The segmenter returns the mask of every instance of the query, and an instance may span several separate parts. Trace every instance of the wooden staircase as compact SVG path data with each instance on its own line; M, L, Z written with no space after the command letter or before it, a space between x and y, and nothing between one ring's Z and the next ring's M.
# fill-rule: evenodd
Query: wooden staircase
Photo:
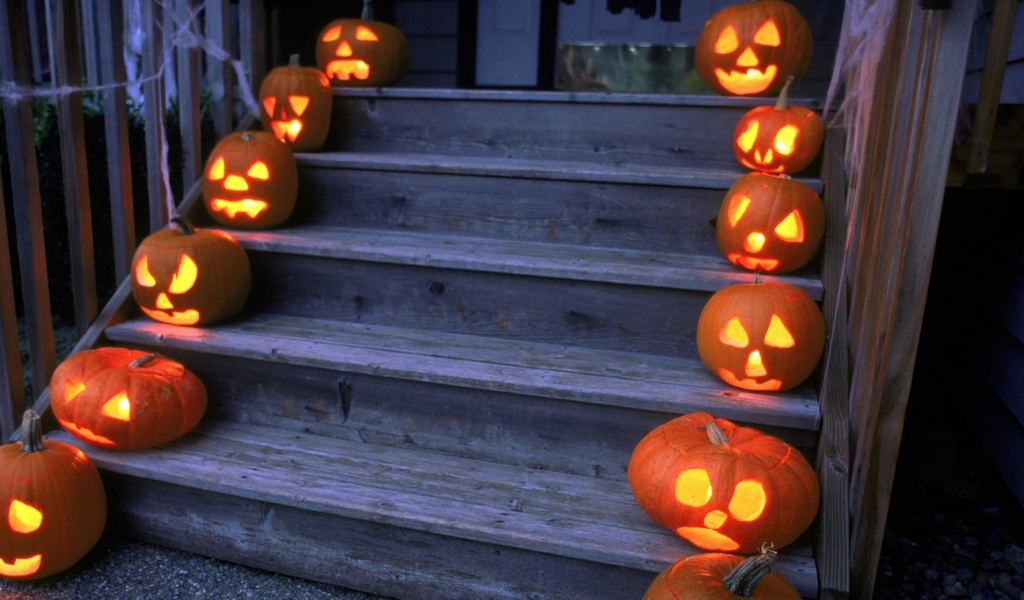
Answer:
M765 100L653 95L385 89L336 91L332 133L322 152L300 154L300 205L284 228L233 232L247 249L254 269L253 293L242 316L212 328L174 328L135 315L105 329L103 343L153 349L182 361L206 382L212 402L196 431L166 446L141 452L103 451L55 431L50 436L82 446L105 473L113 525L143 539L249 565L402 599L639 599L660 569L697 550L654 523L638 508L625 481L632 447L652 428L680 414L699 409L780 435L813 457L820 427L819 382L788 394L755 394L730 388L706 371L696 354L695 331L700 309L714 290L753 277L727 263L718 250L713 223L725 191L742 172L732 155L730 135L740 114ZM808 598L819 591L810 537L782 552L778 568ZM822 282L814 270L784 277L822 300ZM198 202L188 213L201 226L210 224Z

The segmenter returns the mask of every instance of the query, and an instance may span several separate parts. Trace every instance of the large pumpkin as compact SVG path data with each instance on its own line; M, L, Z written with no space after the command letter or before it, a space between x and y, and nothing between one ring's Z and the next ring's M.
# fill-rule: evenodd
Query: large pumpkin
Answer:
M775 104L755 107L743 115L736 125L733 136L734 155L742 165L753 170L772 173L796 173L808 167L818 154L824 140L824 125L816 113L804 107L788 105L788 81Z
M755 172L740 177L726 193L716 223L717 240L721 251L731 263L749 270L782 273L794 271L807 264L815 254L824 235L825 219L824 208L817 194L807 186L786 176L776 176Z
M703 308L698 321L696 336L698 352L706 367L729 385L752 391L778 391L791 389L804 381L816 367L824 348L825 324L819 308L805 291L784 281L730 285L713 294Z
M38 416L31 410L25 412L21 432L21 441L0 447L0 576L16 579L37 579L58 573L74 565L90 551L102 534L107 516L105 492L98 471L90 459L79 449L67 444L43 439Z
M279 225L290 216L295 206L298 190L298 167L291 148L267 131L243 131L225 135L214 147L207 161L201 188L206 208L212 218L220 224L232 227L251 229L266 229Z
M326 140L330 125L333 97L327 77L317 68L300 66L298 55L292 55L288 65L275 68L266 75L259 90L261 123L264 130L268 131L295 151L311 151L320 148Z
M692 413L674 419L654 429L639 442L632 453L628 469L629 485L640 507L655 521L703 550L719 552L754 553L767 543L780 549L797 539L815 519L819 503L819 486L816 474L800 452L780 439L705 413Z
M784 0L755 0L725 7L713 14L703 27L695 49L695 66L701 78L709 88L723 95L764 95L778 93L789 75L799 79L805 74L811 62L813 43L810 27L798 10Z
M720 553L704 553L683 558L663 570L652 583L641 600L730 600L740 598L756 600L800 600L800 595L794 586L773 568L777 553L774 549L765 548L761 554L745 558L735 555Z
M132 265L132 295L143 313L156 321L178 325L205 325L221 321L235 315L244 305L251 289L251 268L245 249L233 238L223 231L195 229L186 219L176 217L171 221L179 228L168 228L151 234L142 240L135 253Z
M55 416L63 427L78 438L97 445L122 449L140 449L164 443L181 436L197 424L207 408L207 393L201 381L181 364L168 358L144 351L113 347L104 347L79 352L65 359L54 371L50 385L51 406Z
M353 87L380 87L394 85L405 75L409 65L409 44L401 30L387 23L365 19L339 19L329 22L319 33L315 47L318 67L323 71L334 86Z

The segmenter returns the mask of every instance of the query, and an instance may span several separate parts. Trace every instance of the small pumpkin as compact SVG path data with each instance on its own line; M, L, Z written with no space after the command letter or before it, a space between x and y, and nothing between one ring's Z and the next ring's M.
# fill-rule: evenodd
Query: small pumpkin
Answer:
M766 543L781 548L795 541L815 519L819 504L819 486L816 473L800 452L781 439L701 412L681 416L656 427L639 442L632 453L628 468L629 485L640 507L655 521L703 550L718 552L754 553Z
M50 385L51 407L59 423L67 430L80 439L100 446L132 450L145 448L165 443L183 435L199 422L207 408L207 393L203 383L180 363L154 353L117 347L103 347L76 353L64 360L53 373Z
M726 193L716 223L717 241L722 252L731 263L749 270L782 273L794 271L806 265L816 253L824 235L825 215L823 206L817 194L807 186L784 175L778 176L755 172L740 177Z
M171 223L177 226L154 232L142 240L135 252L132 265L132 291L134 299L144 314L161 323L192 326L212 324L232 317L243 308L251 288L251 267L245 250L235 239L225 232L216 230L197 230L186 218L174 217Z
M730 386L753 391L784 391L800 385L815 368L824 349L825 325L820 309L804 290L785 282L758 282L730 285L714 293L703 308L698 320L696 336L698 352L706 367Z
M810 66L813 48L813 37L808 23L796 8L783 0L755 0L724 7L712 15L701 30L695 49L695 66L701 78L708 87L719 94L746 96L775 94L780 90L788 77L801 78Z
M736 158L744 166L753 170L772 173L797 173L808 167L820 151L824 137L824 125L816 113L804 107L789 105L788 98L789 80L774 105L758 106L745 113L737 123L733 137L733 147Z
M293 151L310 151L319 149L325 142L330 126L333 97L329 82L323 72L313 67L304 67L299 64L299 54L291 55L288 65L277 67L265 76L259 90L261 123L264 130L273 133L277 138L291 147Z
M794 586L773 568L777 555L773 548L763 548L760 554L745 558L725 553L704 553L683 558L662 571L649 587L641 600L727 600L741 598L757 600L800 600L801 596Z
M291 148L268 131L242 131L225 135L213 148L205 166L201 189L207 211L214 220L225 226L249 229L267 229L279 225L290 216L295 206L298 192L298 167Z
M325 73L332 85L343 87L382 87L396 84L405 74L409 65L409 46L406 36L397 27L383 22L371 20L371 16L365 13L361 19L337 19L324 26L318 35L315 47L317 65Z
M43 578L63 571L74 565L94 547L104 529L107 513L105 492L97 468L81 450L65 443L42 439L41 425L37 414L30 410L24 413L20 441L0 447L0 573L4 577L29 580Z

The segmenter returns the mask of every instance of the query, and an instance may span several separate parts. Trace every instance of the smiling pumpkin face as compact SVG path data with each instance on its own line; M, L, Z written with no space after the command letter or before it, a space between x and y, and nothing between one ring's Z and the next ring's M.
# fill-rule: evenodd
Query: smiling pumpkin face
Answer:
M316 43L316 55L318 67L325 73L333 86L346 86L379 87L394 85L405 75L409 64L409 46L406 37L398 28L383 22L361 19L339 19L329 23L321 30Z
M725 7L711 16L700 34L695 51L695 64L702 79L712 90L725 95L750 96L777 93L789 76L802 77L810 65L813 41L809 25L796 8L782 0L758 0Z
M268 131L246 131L232 133L222 138L214 147L207 162L202 183L202 192L207 211L214 220L225 226L250 229L265 229L279 225L290 216L295 206L298 190L298 169L292 150Z

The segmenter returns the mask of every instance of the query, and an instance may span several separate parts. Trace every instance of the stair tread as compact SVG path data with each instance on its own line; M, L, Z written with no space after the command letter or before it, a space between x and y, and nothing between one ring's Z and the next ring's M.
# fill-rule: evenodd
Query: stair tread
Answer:
M385 447L251 425L210 419L182 438L161 447L135 452L108 450L85 444L63 431L51 432L47 437L83 448L101 470L317 512L364 520L446 536L513 547L657 573L677 559L700 552L650 520L636 504L625 482L534 470L409 449ZM816 588L815 568L808 547L794 545L781 554L776 567L807 596L814 596Z
M264 231L232 230L232 235L249 250L297 254L433 267L483 271L530 276L547 277L714 292L729 284L753 282L755 273L737 268L720 256L704 256L549 243L517 241L389 230L333 227L297 226ZM761 274L764 281L787 281L805 290L818 302L823 296L822 282L816 275L790 274L776 276Z
M748 172L737 163L736 168L731 170L688 167L682 164L678 167L652 166L637 164L626 164L581 160L576 161L528 159L504 157L466 156L435 154L369 152L325 152L295 153L300 166L320 168L421 172L454 175L465 175L638 184L679 187L698 187L727 190L741 176ZM822 190L821 180L814 178L796 178L819 194Z
M729 387L708 372L700 361L469 335L283 316L253 314L243 319L204 329L165 325L142 317L109 327L106 334L112 341L162 348L210 353L446 385L678 414L702 410L736 421L814 431L819 425L819 406L814 390L808 387L775 394L749 392Z

